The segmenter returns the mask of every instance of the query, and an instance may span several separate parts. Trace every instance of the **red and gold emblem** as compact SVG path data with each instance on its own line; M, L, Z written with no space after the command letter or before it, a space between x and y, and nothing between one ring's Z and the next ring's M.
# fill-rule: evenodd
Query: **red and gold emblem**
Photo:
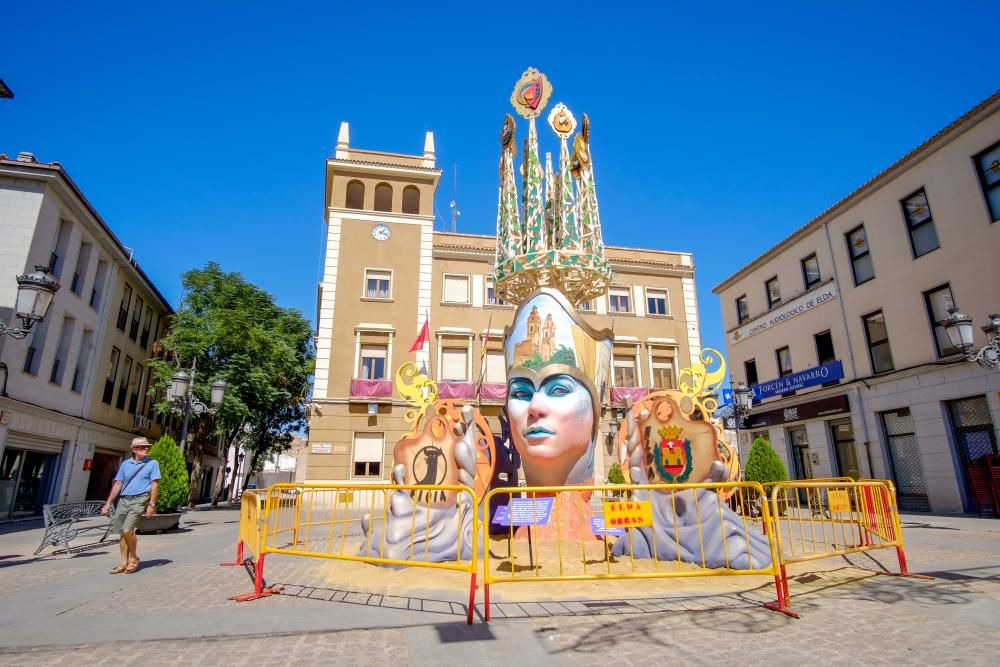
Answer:
M530 119L539 116L547 104L552 92L552 86L544 74L533 68L529 68L521 77L516 84L510 100L515 109L523 118Z

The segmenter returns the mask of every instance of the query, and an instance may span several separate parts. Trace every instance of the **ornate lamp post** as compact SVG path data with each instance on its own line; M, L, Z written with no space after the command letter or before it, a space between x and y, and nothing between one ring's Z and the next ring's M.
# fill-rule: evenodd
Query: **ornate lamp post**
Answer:
M740 443L740 428L744 419L749 415L752 403L751 390L743 383L733 383L730 377L730 382L733 392L732 415L736 434L737 454L741 459Z
M50 267L36 266L34 272L16 277L18 288L15 306L15 315L23 324L19 327L11 327L0 320L0 335L5 334L15 339L22 339L26 337L36 322L40 322L45 316L60 285L58 281L53 275Z
M173 375L167 387L167 398L174 406L175 412L184 416L181 434L181 450L183 454L186 450L190 414L193 410L197 417L207 413L214 414L223 401L227 384L221 379L213 383L211 387L211 407L205 404L193 394L194 379L196 371L196 360L193 360L191 370L187 371L180 369Z
M989 314L989 322L981 328L987 337L988 343L978 350L974 350L972 318L961 313L953 307L949 311L949 317L937 324L943 325L951 343L965 355L967 361L974 362L987 369L997 369L1000 364L1000 314Z

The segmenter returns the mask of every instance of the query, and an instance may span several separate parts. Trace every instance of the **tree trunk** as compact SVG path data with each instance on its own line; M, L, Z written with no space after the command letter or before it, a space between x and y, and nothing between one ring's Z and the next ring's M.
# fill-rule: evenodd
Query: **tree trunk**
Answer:
M220 436L219 454L220 462L220 468L211 496L211 507L217 507L224 487L226 476L225 468L228 463L229 444L227 440Z
M195 505L199 498L204 469L203 468L203 446L196 435L196 444L192 448L192 467L189 488L188 509L194 509Z

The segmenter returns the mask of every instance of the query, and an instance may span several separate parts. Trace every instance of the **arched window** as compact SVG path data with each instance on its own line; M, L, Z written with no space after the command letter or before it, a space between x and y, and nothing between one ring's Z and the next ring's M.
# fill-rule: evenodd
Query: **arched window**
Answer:
M359 210L364 208L365 187L363 183L357 179L348 183L346 191L346 208L355 209Z
M374 210L388 212L392 210L392 187L386 183L380 183L375 187L374 200Z
M410 185L404 188L402 199L402 212L408 214L419 214L420 200L420 194L419 190L416 186Z

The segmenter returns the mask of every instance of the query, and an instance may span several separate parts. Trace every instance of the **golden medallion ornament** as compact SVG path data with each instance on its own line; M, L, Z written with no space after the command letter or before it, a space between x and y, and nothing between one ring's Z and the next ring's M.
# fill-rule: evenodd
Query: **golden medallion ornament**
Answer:
M552 93L552 85L544 74L533 68L529 68L522 75L516 84L510 100L517 113L526 119L532 119L538 117L547 105Z

